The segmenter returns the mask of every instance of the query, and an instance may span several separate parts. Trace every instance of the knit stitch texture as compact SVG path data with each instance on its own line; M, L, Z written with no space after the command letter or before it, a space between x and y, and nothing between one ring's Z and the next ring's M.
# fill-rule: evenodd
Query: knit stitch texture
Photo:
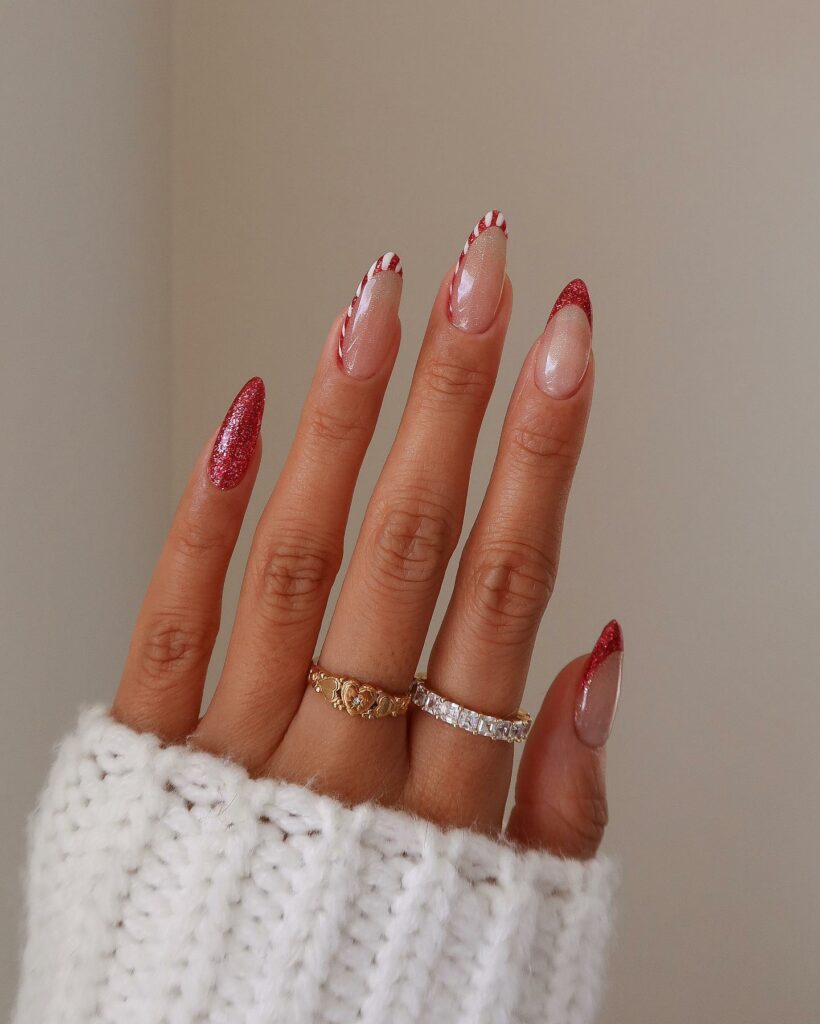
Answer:
M32 823L28 887L28 934L15 1024L355 1024L589 1024L599 999L615 871L606 857L583 863L519 849L466 830L446 831L413 816L371 805L351 807L297 785L253 779L233 763L131 731L97 709L83 713L77 730L63 742Z

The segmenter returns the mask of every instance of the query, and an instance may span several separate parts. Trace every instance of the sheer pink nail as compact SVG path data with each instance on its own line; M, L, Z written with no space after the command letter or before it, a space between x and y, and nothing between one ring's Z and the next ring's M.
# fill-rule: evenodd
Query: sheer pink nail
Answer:
M604 745L608 738L616 712L620 688L623 656L623 641L621 628L617 620L612 620L603 630L591 654L584 673L575 714L575 731L582 743L591 748L598 748Z
M221 490L229 490L238 485L246 473L257 444L265 403L265 386L260 377L254 377L245 384L232 403L221 426L209 459L207 472L212 483Z
M360 283L347 311L341 327L338 348L339 363L345 372L358 379L365 379L372 376L380 369L395 343L398 312L402 289L403 273L401 262L397 254L388 251L374 262Z
M480 333L486 330L494 320L503 289L506 269L506 254L508 233L504 215L499 211L492 209L476 225L467 240L456 264L450 287L449 306L449 317L454 326L465 332Z
M583 281L576 279L567 285L556 300L539 343L535 364L535 378L537 386L545 393L556 399L566 399L575 394L582 382L588 366L591 347L592 325L592 312L588 291Z

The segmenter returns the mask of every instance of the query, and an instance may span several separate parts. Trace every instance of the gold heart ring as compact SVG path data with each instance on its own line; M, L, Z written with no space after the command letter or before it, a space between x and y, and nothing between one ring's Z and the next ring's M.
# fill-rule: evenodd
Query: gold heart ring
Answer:
M394 695L370 683L365 683L350 677L334 675L326 671L314 662L309 669L307 680L314 690L321 695L335 708L342 711L353 717L368 719L375 719L387 717L398 717L407 713L411 698L410 691L402 695Z

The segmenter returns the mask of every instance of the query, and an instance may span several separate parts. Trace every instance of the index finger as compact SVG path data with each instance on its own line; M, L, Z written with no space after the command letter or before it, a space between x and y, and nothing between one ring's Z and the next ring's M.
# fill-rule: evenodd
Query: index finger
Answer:
M225 576L251 494L260 460L259 436L265 396L263 381L253 377L236 396L217 435L212 437L201 453L180 502L138 618L121 681L113 707L114 716L133 728L154 732L170 741L178 741L190 734L198 722L206 673L220 622L220 607Z

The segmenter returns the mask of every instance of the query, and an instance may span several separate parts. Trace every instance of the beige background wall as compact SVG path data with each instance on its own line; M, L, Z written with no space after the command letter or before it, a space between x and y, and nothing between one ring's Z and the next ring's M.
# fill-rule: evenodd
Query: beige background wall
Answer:
M0 573L0 787L3 815L0 831L0 1019L7 1020L16 981L24 823L51 759L51 747L75 717L78 704L106 700L119 672L134 613L167 522L171 492L170 421L170 138L169 15L163 1L0 2Z
M281 463L315 356L330 321L370 262L387 247L400 251L405 267L403 350L354 510L356 522L393 432L435 286L478 215L496 204L507 213L516 304L506 358L476 463L473 512L488 474L506 394L561 285L578 273L589 282L595 308L598 387L586 451L570 509L560 580L534 661L527 703L535 706L556 669L591 643L606 618L619 616L628 641L624 696L610 751L612 822L607 845L625 864L605 1023L806 1024L817 1016L820 947L816 736L820 713L817 643L820 487L818 469L820 347L814 309L820 256L819 12L815 5L704 2L331 4L217 3L190 0L173 4L170 101L165 4L10 5L16 41L3 74L4 148L12 188L3 187L3 362L5 460L2 599L8 663L0 743L9 793L4 859L4 978L10 985L19 830L58 733L70 724L76 704L108 693L169 506L199 445L243 380L260 372L270 386L265 461L252 510L258 511Z

